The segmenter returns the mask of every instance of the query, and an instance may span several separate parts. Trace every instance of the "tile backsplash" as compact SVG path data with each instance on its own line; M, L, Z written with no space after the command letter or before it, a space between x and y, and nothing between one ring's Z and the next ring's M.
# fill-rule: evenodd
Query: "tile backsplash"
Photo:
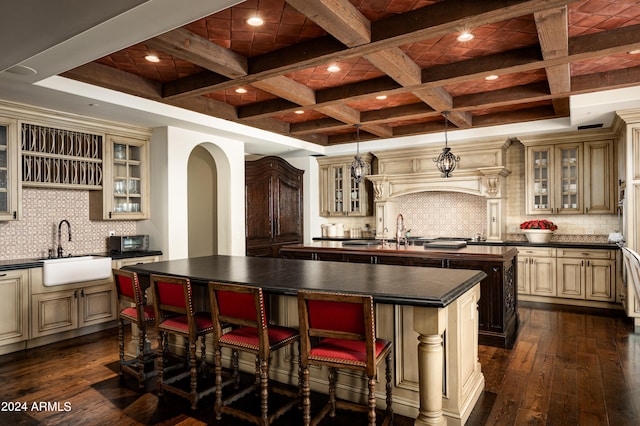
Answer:
M50 189L24 187L22 191L22 219L17 221L0 222L0 260L47 257L49 249L56 250L58 225L62 219L68 220L71 226L72 241L68 241L67 226L62 225L62 245L66 254L77 255L106 252L109 231L114 231L116 235L136 234L136 225L135 221L89 221L89 191L83 190Z
M486 198L468 194L453 192L421 192L398 197L398 212L403 215L405 227L411 230L411 236L424 237L461 237L472 238L478 233L486 233Z

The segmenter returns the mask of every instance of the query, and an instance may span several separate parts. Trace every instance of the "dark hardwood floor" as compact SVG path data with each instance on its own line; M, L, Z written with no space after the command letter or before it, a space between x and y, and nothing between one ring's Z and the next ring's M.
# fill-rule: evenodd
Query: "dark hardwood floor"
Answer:
M522 303L520 307L520 330L516 344L512 350L481 346L479 356L486 382L485 389L467 424L472 425L640 425L640 335L633 334L631 323L620 312L580 309L550 305ZM236 419L225 416L221 422L215 423L210 396L203 399L197 411L191 411L186 401L170 395L161 400L156 396L154 379L150 379L145 390L140 393L133 378L120 385L117 374L117 331L113 329L84 337L0 357L0 425L205 425L244 425ZM334 425L359 425L366 422L361 414L340 412L337 420L323 423ZM277 421L278 425L300 425L299 413L295 411ZM394 423L401 426L412 425L414 421L397 415ZM319 407L325 400L325 395L313 395L313 407ZM24 402L26 406L16 406L15 402Z

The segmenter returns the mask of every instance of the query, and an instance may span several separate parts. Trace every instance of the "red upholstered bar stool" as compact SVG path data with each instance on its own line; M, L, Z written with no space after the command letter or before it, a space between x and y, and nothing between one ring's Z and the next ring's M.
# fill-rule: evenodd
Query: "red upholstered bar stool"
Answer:
M316 425L328 414L334 418L336 408L367 412L369 425L376 426L376 406L375 387L378 365L386 360L386 410L383 425L391 424L393 420L392 404L391 367L392 342L376 338L374 305L372 296L304 291L298 291L298 301L300 330L303 412L304 425ZM368 406L341 400L337 401L335 396L336 368L345 368L364 372L368 379ZM329 370L329 401L312 421L310 404L309 369L310 365L327 366Z
M146 339L147 323L155 321L155 311L153 306L147 304L136 273L117 269L112 270L120 308L118 315L119 363L119 376L123 380L125 372L137 378L140 388L144 388L146 379L156 374L155 368L145 372L146 365L153 362L156 354L149 354L145 355L144 351ZM138 331L138 340L137 357L129 360L125 360L125 344L124 327L126 323L136 324Z
M196 354L197 339L201 337L201 368L206 365L206 350L205 335L212 334L214 330L210 314L205 312L195 312L192 295L192 287L189 279L151 274L150 280L153 293L156 316L156 327L158 334L158 395L161 396L167 391L188 399L192 409L196 408L199 399L214 392L216 387L212 385L203 389L198 389L198 372ZM167 378L164 374L169 370L165 368L168 350L168 337L169 333L186 338L188 347L187 356L187 370ZM184 386L180 387L177 383L186 377L190 378L189 387L186 391Z
M268 324L262 289L258 287L210 282L209 287L210 306L215 329L214 340L216 379L216 402L215 406L216 420L220 420L223 412L262 426L270 425L274 420L299 403L299 391L295 392L282 388L271 387L271 391L283 394L291 399L276 410L269 411L269 379L268 372L271 353L292 343L299 340L299 333L297 329ZM236 392L222 400L221 351L223 347L232 349L232 367L237 371L237 352L242 351L254 354L256 358L256 381L240 391L236 382ZM260 392L260 411L259 415L229 405L256 389Z

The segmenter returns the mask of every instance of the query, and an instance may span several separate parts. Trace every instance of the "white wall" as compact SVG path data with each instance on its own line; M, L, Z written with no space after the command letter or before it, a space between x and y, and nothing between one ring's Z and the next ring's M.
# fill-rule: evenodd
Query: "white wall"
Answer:
M154 128L151 140L151 219L138 223L138 232L150 234L156 243L157 248L163 251L165 260L188 257L188 227L187 166L190 153L197 145L201 145L209 151L214 159L218 172L218 254L245 255L244 215L244 145L240 142L211 134L192 131L174 127Z

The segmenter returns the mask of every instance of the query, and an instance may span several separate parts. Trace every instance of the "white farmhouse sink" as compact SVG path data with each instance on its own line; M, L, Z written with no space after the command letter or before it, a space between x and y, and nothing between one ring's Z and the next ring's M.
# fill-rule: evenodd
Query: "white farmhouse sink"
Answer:
M110 277L112 273L111 257L91 256L76 257L49 259L43 260L43 284L48 287L80 282L104 279Z

